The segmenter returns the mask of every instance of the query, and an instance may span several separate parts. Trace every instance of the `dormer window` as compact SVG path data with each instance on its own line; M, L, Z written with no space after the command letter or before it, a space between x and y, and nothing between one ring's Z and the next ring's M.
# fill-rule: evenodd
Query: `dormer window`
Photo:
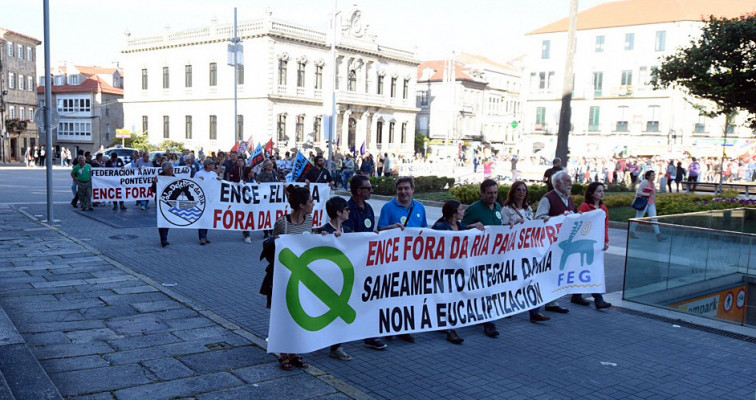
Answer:
M69 85L79 85L79 76L77 75L73 75L68 77Z

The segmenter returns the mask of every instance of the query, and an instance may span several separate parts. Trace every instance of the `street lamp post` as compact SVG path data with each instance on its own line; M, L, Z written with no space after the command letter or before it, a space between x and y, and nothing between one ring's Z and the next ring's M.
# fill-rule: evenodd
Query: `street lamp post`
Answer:
M52 88L50 74L50 34L49 11L49 0L44 0L43 12L44 26L44 53L45 58L44 62L45 66L45 95L44 118L44 127L48 149L46 156L47 216L47 222L51 224L54 222L53 215L53 198L52 165L53 161L52 154L52 139L51 118Z

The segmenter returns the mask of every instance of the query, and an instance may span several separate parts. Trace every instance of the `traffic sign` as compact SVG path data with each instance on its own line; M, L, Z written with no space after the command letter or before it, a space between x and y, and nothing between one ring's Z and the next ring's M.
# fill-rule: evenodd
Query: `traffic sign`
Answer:
M44 130L44 115L45 107L41 107L36 110L34 116L34 121L40 129ZM54 108L51 112L51 127L56 130L60 120L60 115Z
M123 138L121 139L130 138L131 136L131 132L130 130L122 129L117 129L116 132L116 138Z
M513 121L511 124L512 128L516 128L518 127L518 123L517 121Z

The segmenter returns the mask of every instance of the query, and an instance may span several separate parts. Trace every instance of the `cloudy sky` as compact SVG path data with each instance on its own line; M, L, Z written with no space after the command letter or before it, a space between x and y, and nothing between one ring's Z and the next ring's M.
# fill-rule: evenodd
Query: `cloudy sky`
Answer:
M51 0L51 58L54 65L63 60L79 65L107 66L119 60L125 32L129 30L134 38L161 32L167 24L175 31L208 25L214 15L221 24L233 22L233 8L238 5L239 21L260 19L267 7L271 10L274 18L305 25L326 31L333 0L261 0L257 1L205 0ZM421 60L446 58L452 51L463 51L484 56L502 62L516 57L524 53L523 34L568 16L570 0L364 0L356 4L363 10L363 20L378 37L378 41L386 45L416 51ZM0 9L7 11L0 20L0 26L43 40L43 13L41 0L0 0ZM613 0L580 0L581 11ZM39 46L38 69L43 66L43 47ZM338 3L339 8L349 8L355 3L342 0Z

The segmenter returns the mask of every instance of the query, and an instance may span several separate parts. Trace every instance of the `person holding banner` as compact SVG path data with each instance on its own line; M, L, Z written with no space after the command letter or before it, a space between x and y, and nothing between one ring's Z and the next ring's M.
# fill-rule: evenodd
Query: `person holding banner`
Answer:
M159 175L164 176L171 177L175 176L172 163L168 162L164 162L161 167L161 172L160 170ZM167 241L169 228L158 228L161 244L162 247L165 247L169 245L169 242ZM152 189L153 193L157 193L157 181L158 179L157 176L153 182Z
M105 167L110 168L119 168L123 169L125 166L123 161L119 158L117 153L113 152L109 160L105 163ZM126 210L127 208L124 201L113 201L113 210L117 210L119 205L121 210Z
M607 208L603 203L604 195L604 185L600 182L593 182L587 186L585 194L585 200L578 210L578 212L583 213L600 209L604 211L605 215L605 244L602 251L606 251L609 247L609 212ZM591 293L594 299L594 303L597 310L613 306L604 300L602 294L598 293ZM591 304L584 299L581 294L573 294L571 298L571 302L580 305L587 306Z
M535 217L546 221L553 216L571 214L575 212L575 207L574 202L571 196L572 178L568 172L564 170L559 170L552 175L551 179L554 189L550 191L540 200ZM550 312L563 313L568 314L569 310L560 306L556 300L545 304L545 310Z
M78 164L72 170L71 175L77 185L78 189L77 195L82 211L93 211L92 201L91 203L92 195L92 188L91 175L92 166L86 163L86 158L82 156L78 156Z
M479 222L474 223L466 227L461 221L464 215L463 211L460 207L461 203L455 200L450 200L445 202L442 208L442 216L431 228L435 230L443 230L460 231L468 229L474 229L485 230L483 224ZM464 340L457 332L455 329L450 329L446 331L446 340L454 344L462 344Z
M502 225L502 221L501 206L497 203L498 193L498 185L495 180L486 179L480 184L481 200L472 204L465 210L462 223L468 225L479 222L486 226L493 226ZM498 337L500 334L493 322L484 322L483 325L484 334L489 337L494 338Z
M502 224L510 226L527 221L533 220L534 216L533 210L527 202L528 196L528 189L526 184L522 181L517 181L512 184L508 193L507 198L502 209ZM540 313L540 306L529 311L530 322L535 323L549 321L551 318Z
M328 183L334 189L334 180L326 167L326 163L323 156L315 156L315 168L310 169L307 173L305 177L306 181L313 183Z
M210 182L219 180L218 174L214 171L215 163L212 159L206 158L204 162L204 170L198 171L195 175L195 179L201 180L206 182ZM199 242L201 246L211 242L207 238L208 229L198 229Z
M308 187L288 185L286 191L292 212L278 220L275 224L273 230L273 237L277 237L283 234L308 234L313 232L313 219L312 212L314 204ZM296 354L289 354L281 353L278 359L281 369L288 371L293 369L294 365L300 368L306 368L310 365L304 361L302 357ZM270 296L272 296L272 286L268 296L268 304L270 304ZM272 282L272 275L269 280Z
M382 207L377 227L379 231L383 230L399 228L411 227L428 228L425 209L423 204L414 200L412 197L414 193L414 181L412 177L400 177L396 182L396 187L397 197L386 204ZM414 343L416 339L410 334L402 334L397 337L407 342Z

